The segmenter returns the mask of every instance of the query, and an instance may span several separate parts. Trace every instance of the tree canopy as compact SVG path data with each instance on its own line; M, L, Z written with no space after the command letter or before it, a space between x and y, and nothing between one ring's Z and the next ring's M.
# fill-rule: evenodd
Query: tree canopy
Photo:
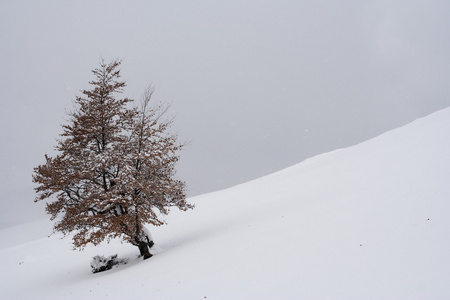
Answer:
M164 105L150 106L152 92L149 88L145 93L140 107L132 106L134 100L119 97L127 83L120 80L120 61L113 61L108 64L102 61L99 67L92 71L96 78L90 82L92 90L82 90L82 96L77 96L75 100L76 110L70 114L69 124L62 126L63 132L55 147L59 154L54 157L45 156L46 162L34 169L33 182L37 183L35 201L48 200L46 210L55 222L54 230L61 232L65 235L74 232L73 240L74 248L82 248L89 243L96 245L105 240L120 238L138 247L143 258L151 257L149 250L154 243L144 225L149 224L157 226L165 223L163 216L169 213L170 207L174 206L184 211L194 207L186 202L185 183L175 178L175 166L179 158L178 154L184 145L178 142L177 135L169 132L172 121L162 118L167 109Z

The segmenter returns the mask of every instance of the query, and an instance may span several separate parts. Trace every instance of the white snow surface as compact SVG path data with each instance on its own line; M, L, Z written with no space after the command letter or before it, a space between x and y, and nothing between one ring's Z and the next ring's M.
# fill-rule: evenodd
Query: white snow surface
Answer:
M192 198L197 208L187 212L174 211L167 217L168 225L150 229L156 244L153 250L154 257L144 261L137 258L138 249L130 245L113 242L96 247L89 247L82 251L71 251L70 238L60 239L57 234L47 238L51 231L51 222L46 220L3 229L0 233L0 299L132 299L137 297L145 299L417 299L450 299L450 107L356 146L320 155L268 176L229 189ZM117 253L119 258L129 258L129 263L101 273L91 274L90 261L96 254L108 256Z

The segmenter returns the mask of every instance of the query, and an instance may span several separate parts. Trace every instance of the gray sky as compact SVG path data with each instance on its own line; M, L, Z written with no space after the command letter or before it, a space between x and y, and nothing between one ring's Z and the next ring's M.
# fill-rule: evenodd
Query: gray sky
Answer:
M42 163L44 154L51 152L65 119L65 112L81 89L88 89L92 77L90 70L98 66L101 56L107 60L123 58L122 73L128 85L125 95L138 100L148 84L155 85L155 100L171 102L176 119L174 129L179 131L181 140L191 140L179 164L179 177L187 182L190 196L224 188L262 176L294 164L314 155L358 143L450 105L449 89L450 49L450 2L430 0L342 1L327 0L319 1L236 1L9 1L1 0L0 5L0 142L0 186L1 202L15 203L15 208L34 213L29 207L34 196L31 181L32 168ZM5 223L13 214L1 215Z

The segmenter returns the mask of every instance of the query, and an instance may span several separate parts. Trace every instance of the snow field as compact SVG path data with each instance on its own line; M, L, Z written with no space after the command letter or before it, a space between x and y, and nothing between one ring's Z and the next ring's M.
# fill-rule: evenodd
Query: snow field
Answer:
M168 225L150 229L156 243L153 257L145 261L137 260L138 248L116 242L88 248L84 252L72 251L69 238L61 240L58 236L46 237L51 231L51 223L45 220L0 230L0 256L1 264L0 299L119 299L145 296L154 299L266 299L449 299L450 254L450 151L450 109L446 109L355 146L320 155L268 176L225 190L189 199L197 208L187 212L174 211L167 217ZM129 264L92 275L89 264L94 255L108 256L116 253L121 258L130 258Z

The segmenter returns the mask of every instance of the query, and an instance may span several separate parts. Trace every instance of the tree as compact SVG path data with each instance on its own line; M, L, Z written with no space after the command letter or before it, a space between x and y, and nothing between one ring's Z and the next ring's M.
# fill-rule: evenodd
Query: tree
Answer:
M54 157L45 156L46 163L34 169L33 182L37 183L35 202L48 199L46 210L56 222L53 229L66 235L73 232L73 247L82 249L89 243L96 245L105 240L109 242L112 238L119 238L138 247L141 255L145 259L151 257L149 249L153 246L153 241L144 224L148 223L157 226L165 223L161 215L166 215L173 206L186 210L194 207L186 202L185 183L175 179L175 165L179 158L178 152L184 145L177 143L177 136L167 131L173 121L161 119L168 108L161 105L151 108L149 104L152 92L149 88L144 95L141 108L128 108L133 100L126 98L118 99L116 95L122 93L126 83L120 80L120 61L114 61L108 64L102 61L99 68L94 69L95 80L91 81L92 89L82 91L83 96L75 99L76 110L70 114L69 125L63 125L63 132L55 148L59 153Z

